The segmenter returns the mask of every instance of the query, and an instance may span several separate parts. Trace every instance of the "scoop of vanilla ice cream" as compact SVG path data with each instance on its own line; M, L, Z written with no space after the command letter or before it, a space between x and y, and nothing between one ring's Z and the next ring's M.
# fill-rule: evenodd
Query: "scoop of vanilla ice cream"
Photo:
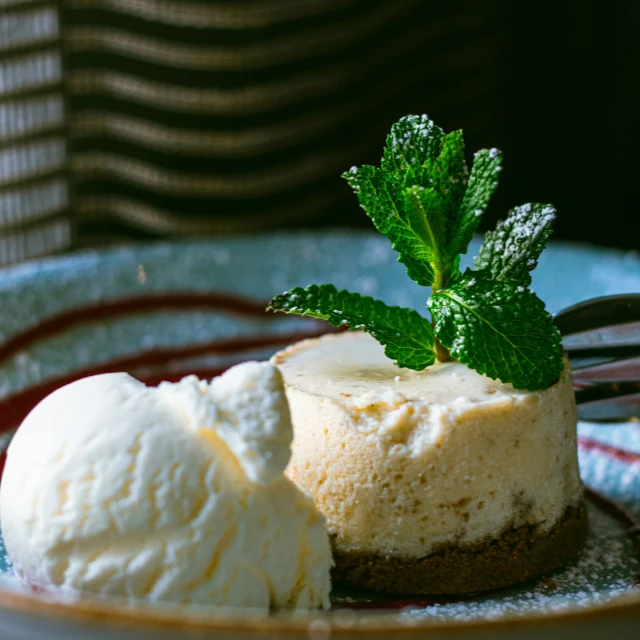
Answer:
M74 591L187 603L310 608L329 605L331 553L324 522L310 499L282 474L290 456L292 429L280 372L268 363L251 362L236 366L210 383L192 377L151 389L123 372L86 378L59 389L42 401L26 418L10 445L0 492L0 516L4 542L17 574L30 584Z

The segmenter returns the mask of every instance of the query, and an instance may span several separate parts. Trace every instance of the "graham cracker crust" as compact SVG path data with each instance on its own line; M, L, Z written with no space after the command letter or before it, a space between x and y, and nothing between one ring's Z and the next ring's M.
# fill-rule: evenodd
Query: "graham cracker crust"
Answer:
M577 554L585 543L588 531L587 509L583 502L579 507L569 507L560 522L549 532L541 532L536 525L528 525L507 531L499 538L475 545L465 546L450 546L422 558L411 559L388 556L341 552L334 549L335 565L332 576L334 580L378 591L402 594L447 594L466 593L504 587L541 575L559 567Z

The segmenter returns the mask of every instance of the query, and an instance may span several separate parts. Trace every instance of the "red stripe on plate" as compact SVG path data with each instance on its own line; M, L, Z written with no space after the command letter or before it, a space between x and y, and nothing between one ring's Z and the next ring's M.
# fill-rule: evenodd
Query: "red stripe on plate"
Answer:
M175 347L160 349L154 349L82 369L23 390L0 401L0 414L2 421L0 432L6 431L20 424L33 407L45 397L60 387L85 377L107 373L133 370L142 366L159 365L169 361L198 355L217 354L240 354L258 348L279 348L300 340L319 336L327 332L327 326L321 330L257 336L250 336L229 340L213 341L209 343L184 347ZM206 377L214 377L229 367L225 366L221 368L207 368L199 370L174 372L161 372L141 379L148 384L157 384L163 380L174 381L192 373Z
M201 309L223 311L239 315L264 318L266 320L275 317L264 311L267 303L222 293L162 293L100 302L95 304L70 309L45 319L35 326L11 338L0 347L0 363L16 353L39 341L60 333L80 324L96 321L103 322L109 318L163 310Z
M580 448L591 451L596 451L604 454L619 461L631 464L640 464L640 453L636 453L608 445L604 443L584 437L578 437L578 443Z

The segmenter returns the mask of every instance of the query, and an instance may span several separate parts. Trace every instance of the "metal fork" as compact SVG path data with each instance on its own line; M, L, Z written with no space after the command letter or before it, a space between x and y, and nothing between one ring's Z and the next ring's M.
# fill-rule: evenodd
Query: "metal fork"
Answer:
M591 299L560 311L554 319L563 337L563 344L572 366L572 373L579 416L582 420L608 422L640 417L640 294L624 294Z

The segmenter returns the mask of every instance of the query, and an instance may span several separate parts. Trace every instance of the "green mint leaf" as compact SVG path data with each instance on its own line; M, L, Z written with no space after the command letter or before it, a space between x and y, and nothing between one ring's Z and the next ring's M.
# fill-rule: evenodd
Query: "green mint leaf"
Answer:
M365 330L384 346L387 357L394 360L397 366L421 371L435 362L433 331L430 322L414 310L387 305L381 301L344 290L338 291L334 285L311 285L305 289L297 287L272 299L266 310L319 318L336 327L347 326L351 330Z
M406 266L408 275L421 286L430 286L434 279L434 258L433 247L428 244L428 235L422 223L413 216L407 214L405 201L406 195L399 183L384 170L366 165L358 169L354 168L342 175L354 190L362 207L372 220L377 230L388 236L394 250L398 252L398 260Z
M455 358L481 373L505 383L512 383L514 387L535 390L548 388L558 380L563 367L561 337L543 303L535 294L520 283L509 280L495 281L485 272L474 272L467 270L458 282L449 288L433 295L427 303L435 322L435 335Z
M440 195L443 201L442 214L445 236L440 239L437 247L438 261L434 266L436 271L446 283L453 282L459 274L459 254L452 254L445 250L453 233L453 226L456 220L467 189L469 174L464 155L465 146L461 131L452 131L443 138L441 153L437 158L427 161L426 170L429 177L428 181Z
M387 235L400 218L400 201L402 196L400 187L387 172L369 165L365 165L359 168L354 166L342 175L355 192L361 206L373 222L377 230L382 234Z
M436 272L447 273L453 269L455 258L449 259L445 249L449 232L447 223L458 210L465 192L468 173L464 158L464 143L460 131L444 135L443 131L425 116L407 116L394 125L388 137L380 169L371 166L355 167L342 175L354 190L362 207L373 221L378 231L388 236L402 263L406 265L408 275L420 285L429 286L433 284Z
M450 224L455 220L462 203L467 187L469 174L464 155L465 146L461 131L453 131L444 136L440 153L436 158L427 160L426 167L429 185L436 189L446 204L446 221Z
M447 276L447 286L451 286L461 278L462 274L460 270L460 266L461 258L459 253L454 259L451 264Z
M480 150L474 156L474 161L468 181L468 185L457 215L451 222L448 252L450 259L457 255L466 253L469 244L492 195L496 188L501 167L502 155L500 151L494 148Z
M381 168L393 175L398 175L410 167L423 165L430 159L438 157L441 151L444 134L443 130L432 122L426 115L410 115L402 118L393 125L387 138L383 157L381 161ZM414 183L420 186L428 186L421 183Z
M497 280L513 279L527 285L531 283L530 271L537 267L537 261L552 231L551 226L555 218L556 211L551 204L525 204L511 210L506 220L499 222L495 230L486 233L484 242L475 261L476 269L487 269L493 278Z
M415 239L419 241L413 249L414 255L426 260L433 267L434 271L440 271L444 269L443 258L441 251L445 239L444 212L445 203L436 190L418 186L413 186L405 190L404 217L407 226L403 228L399 226L395 233L401 233L406 230L407 241Z

